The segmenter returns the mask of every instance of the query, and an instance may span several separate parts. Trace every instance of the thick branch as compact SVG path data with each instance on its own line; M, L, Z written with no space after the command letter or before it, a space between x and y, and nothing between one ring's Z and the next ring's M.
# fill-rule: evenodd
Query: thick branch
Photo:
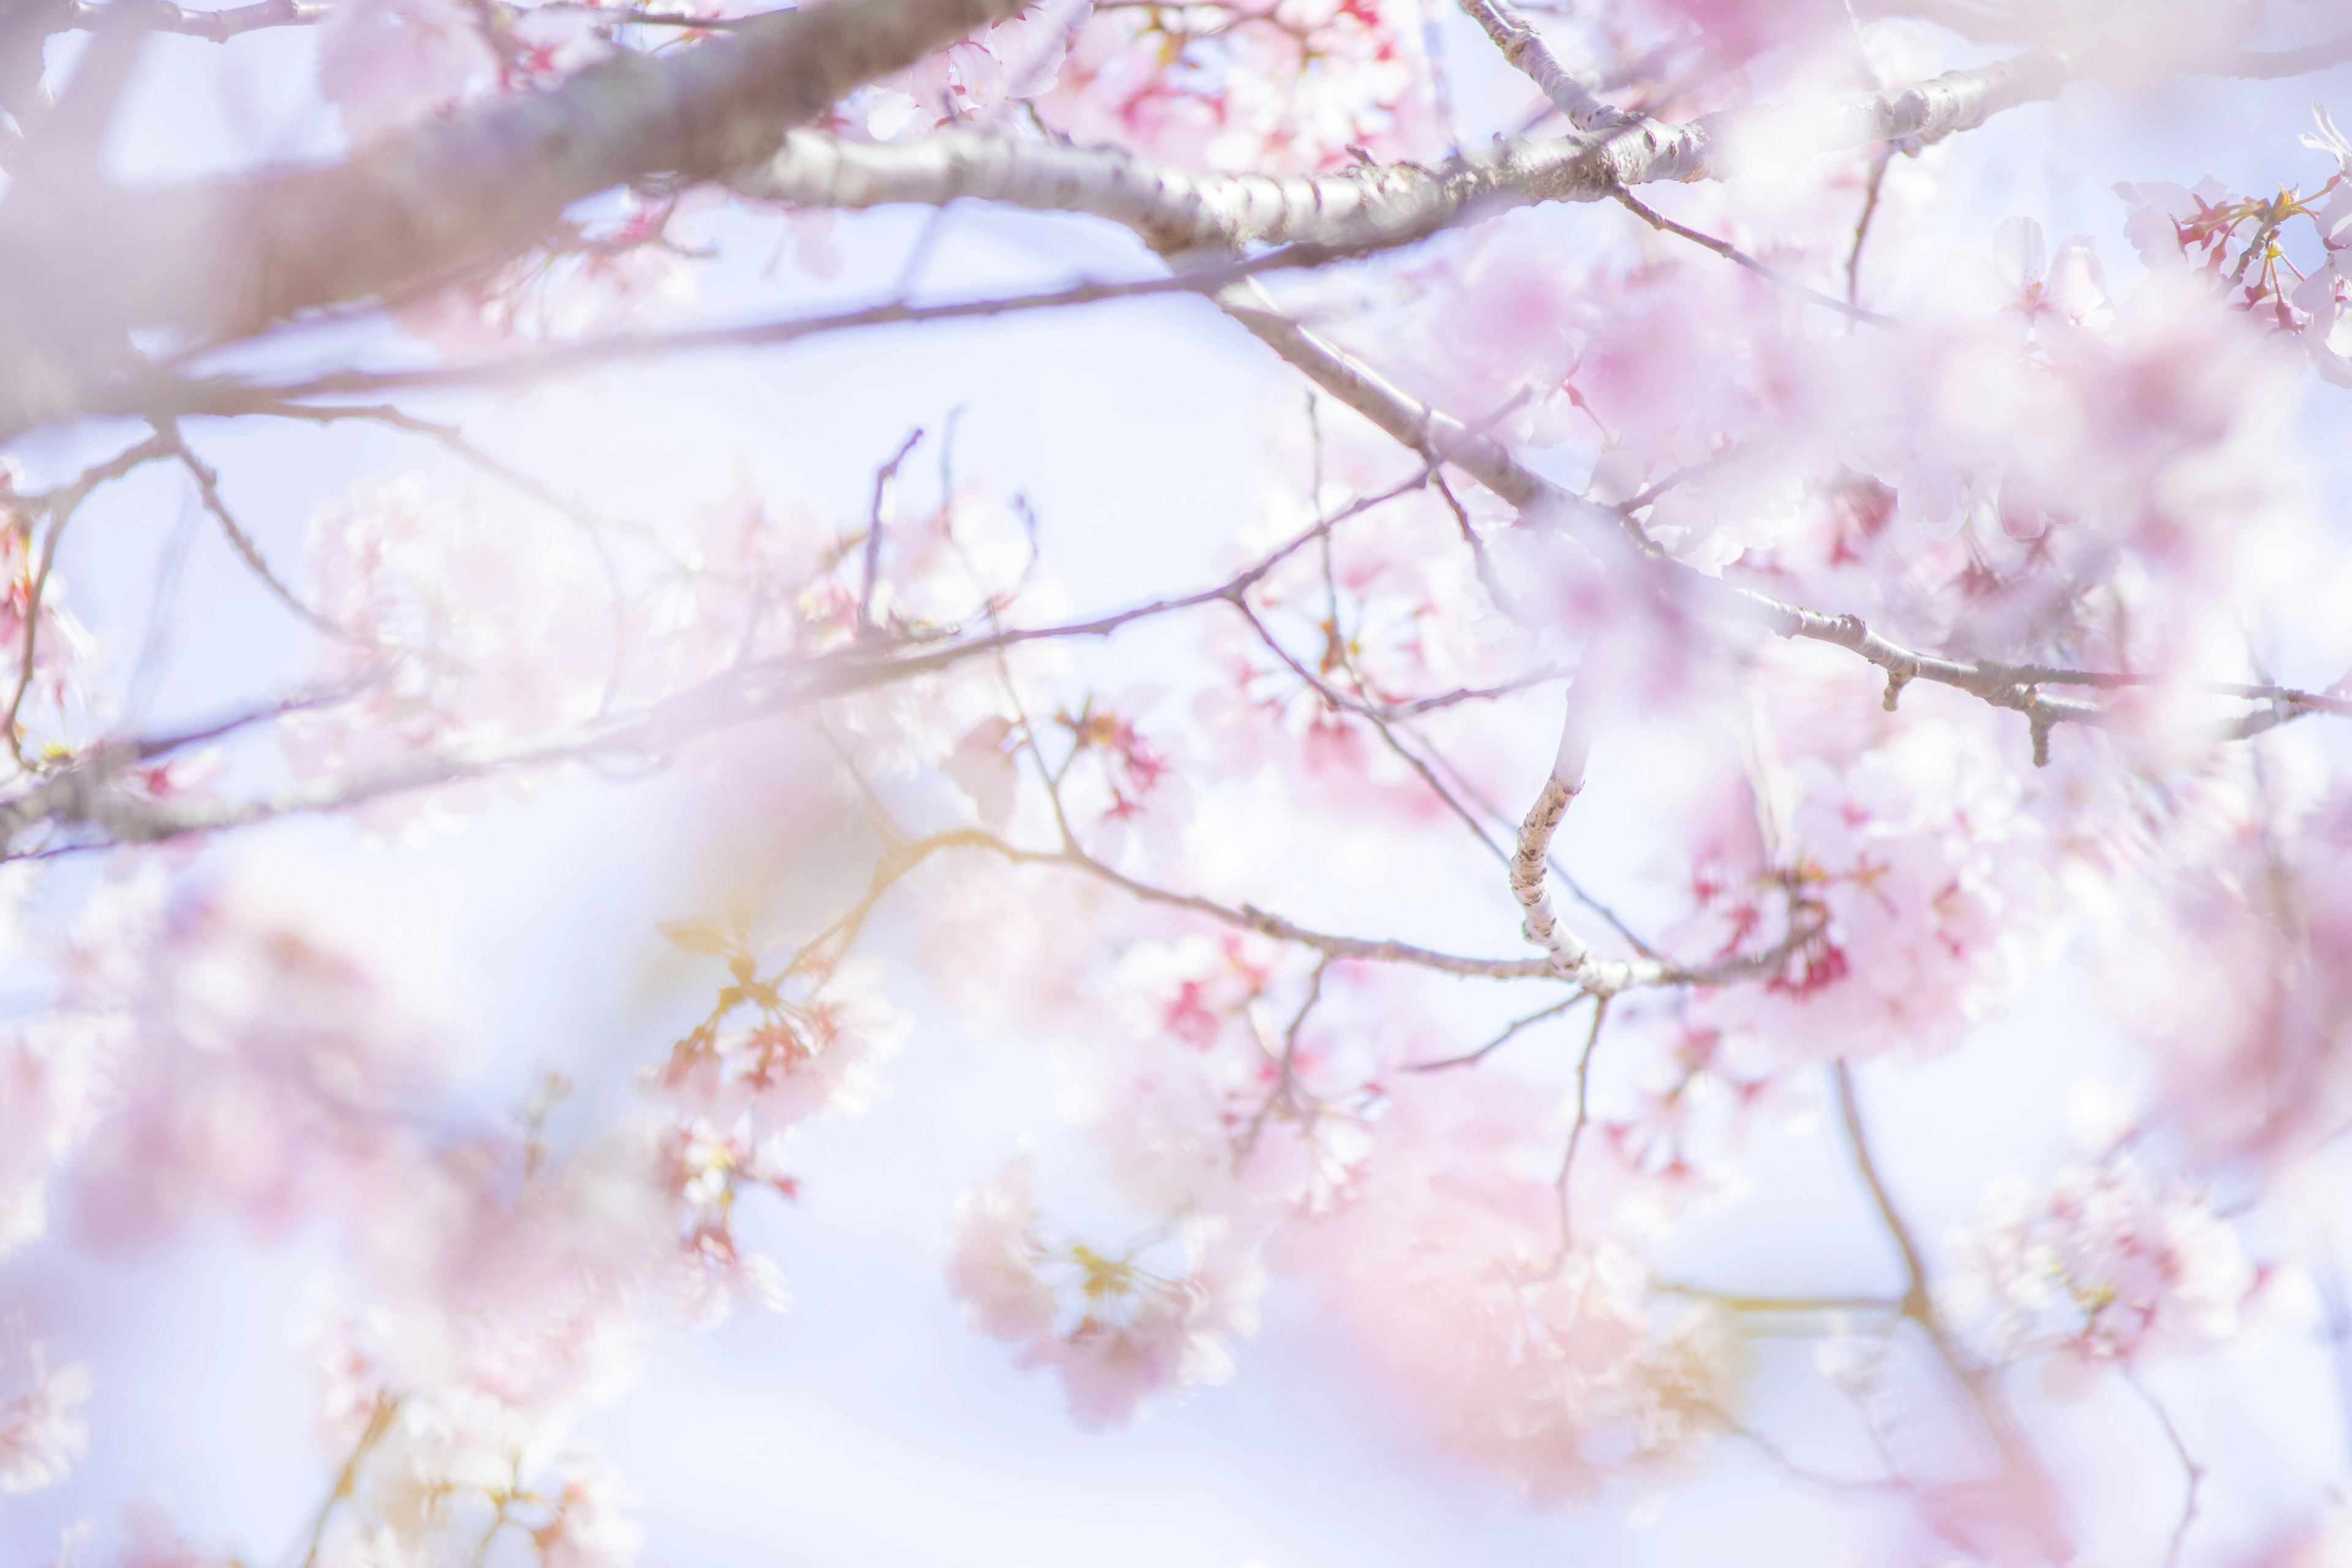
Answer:
M624 51L546 90L502 98L376 142L343 163L142 194L85 189L16 190L0 213L0 273L12 282L0 310L0 429L78 410L91 346L124 328L173 327L197 337L235 336L309 308L393 293L527 245L553 227L569 204L619 184L665 174L704 178L759 161L786 128L813 120L841 96L1018 8L1019 0L831 0L828 4L772 16L655 58Z
M1517 138L1433 165L1390 164L1316 174L1192 174L1116 151L1024 141L968 130L948 130L905 143L856 142L813 132L793 132L766 166L734 182L744 193L807 207L862 208L900 203L936 205L969 197L1033 209L1092 213L1137 229L1157 248L1171 253L1256 243L1302 243L1363 250L1411 242L1465 216L1541 202L1604 200L1627 185L1719 177L1750 118L1772 125L1777 148L1794 142L1825 151L1898 139L1919 144L1975 125L2003 108L2055 95L2072 77L2071 58L2039 49L2006 61L1895 90L1857 95L1813 110L1787 109L1711 115L1683 125L1615 116L1597 133L1558 139Z
M141 12L141 25L150 30L192 37L220 44L246 33L267 28L316 25L327 14L328 6L305 0L265 0L216 11L189 9L166 0L136 0ZM77 3L73 7L68 30L94 31L103 25L113 6Z
M1629 116L1600 100L1590 88L1567 69L1522 16L1506 0L1460 0L1460 8L1486 32L1509 64L1523 73L1556 109L1580 131L1601 130L1638 117Z

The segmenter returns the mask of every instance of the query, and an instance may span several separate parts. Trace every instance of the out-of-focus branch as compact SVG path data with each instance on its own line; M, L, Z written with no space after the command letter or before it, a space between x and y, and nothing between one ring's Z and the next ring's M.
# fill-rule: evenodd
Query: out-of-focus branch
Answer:
M2121 1371L2124 1380L2154 1415L2183 1471L2184 1489L2182 1507L2168 1542L2164 1568L2177 1568L2189 1533L2199 1515L2205 1469L2189 1450L2169 1412L2141 1378L2126 1366Z
M300 1568L313 1568L320 1554L329 1525L337 1508L354 1495L359 1471L371 1452L389 1430L399 1408L399 1400L380 1394L371 1409L368 1419L353 1447L338 1471L334 1483L314 1515Z
M1564 1263L1573 1246L1571 1180L1580 1146L1589 1123L1589 1092L1591 1070L1606 1020L1611 1000L1610 994L1596 994L1594 1011L1576 1067L1573 1118L1554 1186L1560 1246L1550 1268L1555 1271Z
M1900 1255L1906 1284L1898 1311L1916 1325L1967 1395L2032 1518L2021 1521L2041 1543L2053 1546L2063 1542L2066 1531L2059 1512L2056 1489L1991 1377L1968 1355L1937 1310L1925 1260L1911 1227L1894 1200L1875 1161L1849 1065L1842 1058L1832 1065L1841 1121L1854 1164L1878 1219Z
M26 585L18 675L0 729L11 755L20 768L27 765L19 728L23 707L35 679L43 602L62 534L78 508L94 489L150 462L171 457L174 445L159 433L88 468L64 485L34 495L0 500L0 526L23 530L23 547L29 554L37 521L47 519L37 562Z
M654 58L625 50L545 90L510 95L376 141L338 164L136 194L90 186L12 191L0 213L0 273L12 280L0 316L0 432L79 411L99 381L92 348L126 328L174 328L195 338L236 336L309 308L388 294L529 244L555 228L568 205L616 185L661 174L709 177L758 162L787 129L813 119L845 93L1018 9L1020 0L835 0L772 16Z
M202 414L226 416L251 412L277 413L289 417L345 417L341 405L316 405L302 413L303 400L445 388L488 389L519 385L614 364L721 349L776 346L833 332L940 321L982 320L1005 315L1171 295L1210 293L1238 279L1288 268L1318 265L1329 254L1313 247L1290 247L1249 258L1185 266L1170 277L1122 281L1091 281L1038 292L922 305L896 301L847 310L670 332L630 332L516 352L495 359L392 371L341 371L289 383L257 384L215 378L191 380L159 374L129 381L92 401L91 412Z
M25 280L14 317L0 306L0 342L11 373L0 378L0 431L84 412L236 412L239 388L115 384L94 369L89 342L124 325L176 325L198 336L235 337L307 307L382 295L528 243L552 226L565 204L610 185L659 173L707 174L746 168L780 137L781 151L732 182L746 193L815 208L978 199L1037 209L1091 212L1134 228L1165 254L1181 257L1264 242L1300 247L1286 257L1220 259L1225 279L1406 245L1466 218L1530 202L1603 199L1643 182L1711 178L1739 117L1715 115L1681 126L1612 121L1602 135L1512 141L1433 166L1398 164L1311 175L1193 175L1121 153L951 129L906 143L869 143L788 128L849 89L1011 7L1017 0L907 0L903 17L876 20L893 0L834 0L824 6L766 16L657 60L625 53L544 92L519 96L381 142L338 167L133 196L104 192L0 208L0 263ZM281 400L435 384L489 384L695 347L785 342L821 331L1055 307L1205 286L1182 277L1140 284L1089 284L1019 299L925 307L892 304L800 321L620 339L520 355L509 364L331 378L251 394ZM2039 50L2013 60L1843 101L1809 117L1811 138L1824 147L1941 135L2063 87L2074 67L2066 57ZM31 299L74 300L75 310L29 310Z
M166 416L153 421L158 437L169 444L170 451L194 481L202 505L219 525L225 536L253 574L277 600L307 624L327 635L349 641L367 640L337 622L319 613L298 595L277 574L252 537L228 508L220 491L218 473L196 456L185 443L175 423Z
M1580 992L1536 1012L1514 1020L1494 1037L1470 1051L1454 1056L1433 1060L1410 1064L1402 1070L1423 1073L1476 1065L1523 1032L1538 1024L1559 1016L1576 1005L1590 994Z
M488 774L604 756L657 754L697 738L842 696L935 673L970 658L995 656L1030 642L1105 637L1134 623L1233 599L1332 528L1424 484L1427 472L1353 503L1278 546L1225 582L1195 593L1156 600L1081 622L1004 629L940 644L878 646L862 643L816 658L743 663L649 706L559 734L419 755L368 773L310 781L268 796L238 801L148 800L117 787L120 774L156 753L152 741L140 738L102 741L41 782L0 803L0 860L26 853L68 853L225 830L289 816L345 809L396 795ZM105 479L179 450L173 437L159 435L85 474L73 484L18 504L63 508ZM19 839L41 826L96 829L96 837L34 850L20 847Z
M325 16L330 7L305 0L265 0L216 11L192 10L166 0L132 0L140 13L140 24L149 30L193 37L220 44L246 33L267 28L315 25ZM98 5L76 1L61 30L93 31L105 25L116 5Z
M2225 55L2201 68L2201 73L2244 79L2275 79L2309 74L2352 60L2352 34L2347 36L2296 48L2274 51L2239 51Z
M1866 179L1864 204L1854 227L1853 237L1844 266L1847 303L1858 304L1859 265L1873 220L1877 212L1887 172L1892 161L1893 148L1881 149L1873 158Z
M1801 1297L1754 1294L1718 1290L1681 1282L1659 1280L1651 1287L1659 1292L1706 1302L1731 1311L1765 1315L1836 1314L1861 1311L1902 1313L1905 1303L1899 1300L1863 1294Z
M1812 289L1764 264L1730 243L1679 223L1656 212L1628 192L1618 191L1613 198L1654 228L1683 237L1726 258L1801 300L1861 322L1887 330L1900 325L1898 319L1864 309Z

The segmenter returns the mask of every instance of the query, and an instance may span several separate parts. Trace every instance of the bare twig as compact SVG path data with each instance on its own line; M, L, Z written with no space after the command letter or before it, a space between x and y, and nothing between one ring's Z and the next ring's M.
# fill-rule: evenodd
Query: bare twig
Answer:
M120 402L123 411L160 408L184 414L238 414L316 399L443 388L495 389L569 375L608 365L722 349L774 346L837 332L935 321L973 320L1165 296L1203 293L1258 273L1319 264L1322 253L1295 247L1223 264L1189 268L1171 277L1126 281L1091 281L1038 292L928 305L895 300L844 311L669 332L632 332L517 352L492 360L392 371L348 371L281 384L248 384L227 380L175 381L159 377L134 383Z
M1652 1288L1664 1293L1701 1300L1731 1311L1761 1314L1825 1315L1850 1312L1904 1312L1903 1300L1871 1295L1789 1297L1722 1291L1678 1282L1654 1281Z
M2165 677L2075 670L1990 659L1960 660L1915 651L1889 640L1857 616L1822 614L1687 568L1661 552L1621 509L1601 506L1564 489L1526 468L1501 442L1472 437L1462 422L1419 401L1282 313L1253 283L1219 292L1219 303L1255 335L1324 389L1359 411L1399 442L1417 451L1436 445L1458 467L1520 511L1527 525L1571 529L1635 586L1678 608L1704 613L1725 623L1757 624L1779 637L1829 643L1853 651L1889 675L1890 695L1915 679L1950 686L2027 718L2037 762L2046 761L2049 731L2063 722L2112 728L2118 717L2104 704L2049 695L2042 687L2068 684L2104 688L2162 683ZM2352 698L2291 689L2196 683L2202 689L2266 702L2267 708L2216 727L2215 740L2241 740L2308 711L2352 713Z
M38 630L46 591L62 533L83 500L96 489L148 463L173 456L173 446L159 433L89 468L67 483L53 489L16 500L0 511L0 526L22 529L28 553L35 521L46 515L49 523L42 537L39 560L26 586L23 614L24 633L18 675L4 721L6 743L20 770L26 765L20 728L23 706L33 682L37 664Z
M1890 144L1879 149L1872 157L1866 180L1864 204L1857 220L1844 268L1846 285L1845 297L1848 305L1858 305L1858 267L1872 222L1877 211L1885 181L1894 153L1894 147Z
M358 1473L370 1452L385 1435L399 1409L399 1401L381 1394L372 1408L366 1425L341 1468L329 1493L316 1510L300 1568L314 1568L322 1547L327 1529L336 1508L353 1495Z
M1450 1058L1407 1065L1403 1071L1430 1072L1477 1064L1528 1028L1562 1014L1584 999L1590 993L1580 992L1514 1021L1496 1037L1470 1052Z
M94 184L38 222L11 201L0 230L0 270L13 280L0 328L0 432L57 416L92 392L99 379L80 351L88 325L179 328L198 339L237 337L310 308L384 296L530 245L559 228L566 207L606 189L663 174L709 177L762 158L790 127L822 116L844 95L1018 9L1018 0L835 0L748 20L729 33L653 57L625 49L540 89L508 94L367 143L343 163L142 192Z
M873 615L873 602L878 581L882 542L894 500L898 472L924 434L919 426L910 433L892 458L877 471L862 553L863 576L857 609L857 631L859 637L872 639L880 634Z
M1843 300L1803 285L1753 258L1728 242L1686 226L1656 212L1626 191L1612 192L1614 199L1653 227L1683 237L1732 261L1795 297L1862 323L1890 330L1901 324L1897 319L1860 308L1849 300Z
M1325 978L1333 958L1327 953L1318 959L1310 975L1307 991L1283 1034L1278 1058L1278 1082L1253 1117L1236 1149L1236 1159L1245 1159L1254 1150L1264 1125L1277 1105L1292 1114L1297 1112L1295 1058L1300 1031L1321 997Z
M1576 1158L1589 1119L1589 1075L1612 999L1608 994L1597 994L1592 1020L1577 1064L1574 1115L1555 1185L1560 1247L1548 1272L1556 1272L1573 1249L1570 1184Z
M165 416L152 420L159 437L169 444L171 452L192 477L205 510L214 517L226 537L251 572L281 604L316 629L338 639L365 644L373 639L317 612L292 591L276 574L257 544L226 505L221 494L218 473L201 460L185 444L173 420Z
M2047 1543L2063 1540L2065 1531L2059 1516L2054 1486L1992 1381L1965 1352L1936 1309L1926 1263L1912 1229L1893 1199L1874 1158L1860 1107L1850 1066L1842 1058L1832 1065L1842 1124L1853 1162L1880 1224L1896 1247L1906 1283L1899 1310L1902 1316L1916 1324L1949 1373L1968 1396L2011 1477L2022 1489L2036 1516L2032 1521L2035 1533Z
M2299 47L2275 51L2238 51L2195 68L2202 73L2245 79L2275 79L2303 75L2331 68L2352 58L2352 35Z
M215 11L192 10L165 0L131 0L144 27L149 30L189 36L218 44L258 29L316 25L327 14L328 6L299 0L265 0ZM117 4L98 5L77 0L64 30L92 31L105 25L109 15L121 7Z
M2184 1488L2182 1509L2168 1542L2164 1568L2178 1568L2188 1534L2200 1511L2200 1490L2206 1469L2193 1457L2168 1410L2136 1373L2127 1365L2121 1369L2123 1379L2154 1415L2183 1471Z

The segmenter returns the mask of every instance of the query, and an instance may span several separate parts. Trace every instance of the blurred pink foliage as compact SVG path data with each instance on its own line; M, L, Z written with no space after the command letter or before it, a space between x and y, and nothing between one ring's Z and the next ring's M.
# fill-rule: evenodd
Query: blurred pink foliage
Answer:
M1278 301L1360 365L1267 431L1255 515L1213 536L1222 578L1096 621L1024 500L951 472L950 435L916 432L854 510L771 497L754 474L680 476L669 514L625 524L529 480L454 489L423 471L368 480L316 508L289 603L306 622L299 678L253 722L111 752L139 721L52 553L71 508L6 472L0 646L20 649L7 788L107 853L79 884L6 871L10 939L40 998L0 1041L0 1255L155 1252L210 1226L328 1258L305 1342L331 1491L304 1568L619 1567L639 1550L628 1484L578 1428L625 1393L648 1337L790 1302L751 1216L801 1195L807 1128L857 1119L886 1093L923 1008L1059 1053L1074 1138L1006 1161L940 1217L948 1294L1021 1367L1051 1373L1081 1428L1112 1428L1238 1373L1275 1292L1307 1301L1421 1435L1544 1505L1672 1489L1744 1443L1804 1486L1821 1476L1774 1436L1769 1341L1800 1332L1876 1467L1849 1486L1857 1563L2149 1562L2314 1565L2345 1560L2341 1498L2207 1547L2193 1533L2205 1472L2148 1381L2301 1331L2332 1276L2352 1093L2352 797L2344 773L2352 549L2323 505L2325 400L2352 381L2352 146L2323 110L2307 150L2277 148L2275 189L2129 181L2108 216L2137 258L2020 216L1925 241L1966 145L1906 135L1808 156L1802 177L1696 181L1660 203L1748 267L1652 229L1479 212L1379 268L1283 282ZM1374 182L1559 120L1466 24L1402 0L1045 1L842 99L824 135L918 151L944 126L1031 148L1107 147L1183 171ZM440 912L221 840L271 816L341 812L372 841L417 837L625 764L693 780L716 912L662 921L661 975L704 994L616 1098L551 1076L490 1117L471 1064L498 1054ZM1626 0L1517 18L1639 138L1721 110L1929 79L1993 40L2090 48L2123 9ZM779 233L769 273L823 274L824 214L652 181L577 205L532 247L383 303L411 350L463 364L672 323L754 222ZM2067 976L2086 976L2132 1089L2067 1165L1997 1181L1949 1237L1908 1221L1874 1155L1858 1089L1956 1054ZM319 24L314 89L358 147L550 88L598 63L727 39L734 11L352 0ZM1761 1143L1832 1141L1901 1274L1785 1297L1715 1279L1683 1241L1751 1188ZM0 1493L53 1488L103 1443L72 1323L0 1318ZM2164 1530L2104 1521L2049 1403L2121 1388L2149 1402L2183 1468L2127 1481ZM2115 58L2118 82L2258 37L2252 5L2163 6L2179 59L2145 39ZM104 1543L124 1568L228 1562L139 1507ZM1096 649L1141 620L1165 621L1150 680ZM1585 835L1588 785L1640 825L1638 856ZM1381 396L1421 411L1419 447L1378 429ZM56 795L95 755L110 795Z

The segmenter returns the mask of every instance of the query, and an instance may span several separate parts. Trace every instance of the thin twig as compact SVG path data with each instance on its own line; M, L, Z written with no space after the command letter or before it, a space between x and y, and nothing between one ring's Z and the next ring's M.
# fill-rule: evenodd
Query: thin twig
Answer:
M836 332L924 322L972 320L1124 300L1205 293L1262 272L1318 266L1330 258L1318 247L1289 247L1232 262L1187 268L1171 277L1128 281L1089 281L1049 290L950 303L918 305L898 300L848 310L722 327L617 334L526 351L494 360L404 370L339 372L286 384L247 383L226 378L179 380L151 376L133 388L132 409L160 408L182 414L236 414L260 405L443 388L495 389L587 372L604 365L734 348L775 346Z
M1590 1028L1577 1064L1574 1118L1555 1185L1560 1240L1559 1249L1546 1274L1556 1273L1573 1249L1570 1184L1575 1162L1588 1121L1590 1072L1612 998L1606 994L1598 994Z
M1898 320L1810 288L1756 259L1731 244L1665 217L1621 187L1612 193L1614 199L1655 229L1676 235L1736 263L1783 290L1810 303L1872 326L1890 330L1902 325Z
M335 1507L353 1495L358 1471L370 1452L388 1430L400 1405L396 1399L380 1395L372 1408L367 1424L340 1469L331 1489L315 1514L300 1568L315 1568Z
M1402 1070L1413 1072L1431 1072L1477 1064L1522 1032L1537 1024L1561 1015L1585 999L1591 993L1579 993L1514 1021L1496 1037L1470 1052L1449 1058L1425 1062L1407 1064Z
M212 515L240 558L276 599L315 629L340 639L367 645L375 640L319 613L294 593L276 574L251 536L237 521L221 496L218 473L196 457L182 438L175 421L166 415L150 420L160 437L170 444L171 453L194 479L202 505Z
M1858 306L1858 267L1872 222L1879 205L1883 185L1894 152L1892 143L1880 148L1873 156L1866 179L1864 201L1857 221L1844 268L1846 282L1846 301L1851 306Z
M16 500L13 505L0 509L0 525L20 530L28 553L36 520L46 514L49 524L43 537L37 566L26 586L19 675L5 719L5 740L11 754L20 769L26 767L19 729L23 706L33 682L37 662L38 632L46 591L62 533L83 501L98 488L147 463L172 456L173 447L159 434L147 438L88 468L66 483L52 489Z
M882 543L895 496L898 471L925 434L919 426L911 432L893 457L876 472L862 555L863 579L856 614L857 636L868 640L880 634L873 615L874 597L878 583Z
M304 26L318 24L327 14L328 6L297 0L267 0L215 11L188 9L167 0L121 0L101 6L82 2L75 4L65 30L94 31L106 25L109 16L119 10L137 10L142 26L149 30L177 34L221 44L250 31L284 26Z
M1800 1464L1780 1445L1751 1427L1726 1418L1725 1426L1729 1434L1750 1444L1778 1468L1798 1481L1829 1490L1854 1494L1900 1493L1908 1490L1908 1483L1897 1477L1847 1479L1827 1475Z
M2206 1470L2191 1454L2168 1410L2133 1369L2126 1365L2121 1368L2123 1379L2155 1416L2183 1470L2185 1490L2181 1512L2169 1538L2164 1568L2177 1568L2189 1531L2200 1510L2200 1489Z
M1832 1314L1860 1311L1903 1313L1906 1304L1899 1300L1870 1295L1834 1295L1813 1297L1788 1297L1721 1291L1684 1283L1662 1280L1654 1282L1654 1290L1706 1302L1735 1312L1766 1314Z
M1832 1064L1842 1123L1853 1161L1879 1221L1899 1252L1906 1281L1899 1312L1919 1327L1937 1356L1967 1395L2012 1479L2026 1489L2039 1515L2036 1531L2049 1541L2063 1540L2053 1486L1990 1378L1965 1352L1936 1309L1925 1260L1912 1230L1890 1194L1874 1156L1848 1063L1842 1058Z
M1278 1077L1276 1085L1253 1117L1236 1151L1237 1162L1253 1152L1265 1122L1278 1103L1287 1111L1296 1111L1295 1059L1299 1033L1321 997L1325 978L1333 959L1328 953L1318 959L1310 975L1307 992L1285 1030L1278 1057Z

